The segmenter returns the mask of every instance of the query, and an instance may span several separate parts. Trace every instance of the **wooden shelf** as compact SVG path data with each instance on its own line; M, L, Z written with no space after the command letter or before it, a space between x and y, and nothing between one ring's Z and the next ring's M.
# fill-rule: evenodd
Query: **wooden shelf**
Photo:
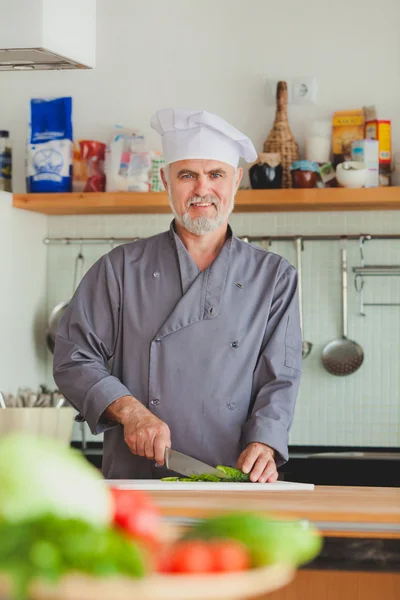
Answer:
M236 197L235 212L349 211L361 210L400 210L400 187L388 187L386 188L360 189L329 188L323 189L265 190L239 190ZM14 194L13 199L13 207L49 215L118 214L140 214L171 213L166 193L152 193L119 192L117 193L81 193L59 194Z

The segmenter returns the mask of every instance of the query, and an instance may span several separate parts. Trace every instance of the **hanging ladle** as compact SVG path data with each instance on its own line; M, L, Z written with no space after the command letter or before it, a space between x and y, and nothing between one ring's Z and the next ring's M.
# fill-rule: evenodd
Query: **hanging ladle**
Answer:
M342 337L329 343L324 349L322 355L322 361L326 370L332 374L338 376L343 376L351 374L358 370L362 365L364 358L364 353L361 345L347 338L347 322L348 318L347 299L347 253L346 249L342 249L342 263L341 267L342 273L342 306L343 328Z
M295 241L296 245L297 264L298 280L298 296L299 302L300 324L302 334L303 336L303 309L302 286L302 254L303 246L301 237L297 237ZM303 339L302 344L302 358L305 359L310 353L312 349L312 343Z

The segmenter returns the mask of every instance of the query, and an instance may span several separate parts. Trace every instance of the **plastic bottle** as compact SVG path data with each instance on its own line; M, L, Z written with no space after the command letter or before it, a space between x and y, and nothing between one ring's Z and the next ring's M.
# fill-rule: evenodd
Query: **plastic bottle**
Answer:
M9 132L4 130L0 130L0 191L12 192L12 152L11 141L9 137Z

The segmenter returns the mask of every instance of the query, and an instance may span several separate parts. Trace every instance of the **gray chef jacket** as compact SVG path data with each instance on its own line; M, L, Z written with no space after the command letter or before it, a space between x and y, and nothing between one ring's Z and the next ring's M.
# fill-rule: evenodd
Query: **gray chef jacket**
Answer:
M169 426L173 448L215 466L219 464L234 466L241 451L251 442L260 442L275 448L278 466L288 460L288 432L292 423L301 370L301 344L296 271L284 258L238 239L229 228L227 238L218 256L206 270L200 271L176 233L173 221L168 232L117 247L97 261L84 277L67 309L57 332L54 357L54 378L60 389L94 433L104 432L103 472L106 478L157 478L168 473L146 458L133 455L124 441L123 427L104 418L102 414L113 401L125 395L132 395Z

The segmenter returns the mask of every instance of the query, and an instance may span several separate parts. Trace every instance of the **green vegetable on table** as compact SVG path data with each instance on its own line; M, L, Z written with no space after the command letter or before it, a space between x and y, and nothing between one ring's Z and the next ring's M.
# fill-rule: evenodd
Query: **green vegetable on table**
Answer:
M12 581L14 588L13 593L16 598L26 598L26 590L32 580L43 579L54 582L67 573L79 572L101 577L123 575L135 578L143 577L145 573L145 566L143 554L139 547L117 530L106 526L95 527L91 524L77 519L63 519L49 515L36 519L18 523L0 522L0 574L8 576Z
M40 579L54 582L64 575L79 572L98 577L123 575L135 578L144 577L147 555L122 530L115 527L113 521L113 502L110 492L103 482L101 474L78 452L49 438L39 438L26 434L11 434L0 439L0 580L5 580L13 585L11 598L26 598L30 583Z
M231 467L223 466L220 465L215 468L229 477L220 477L213 475L208 474L198 475L193 475L189 477L168 477L162 478L162 481L171 482L250 482L250 476L235 468Z
M97 525L110 523L112 516L112 502L108 489L102 483L102 474L85 460L81 453L50 438L38 438L32 435L15 433L0 438L0 519L15 521L34 518L50 513L65 518L78 518Z
M318 555L322 546L322 538L318 531L308 522L279 520L255 513L231 513L203 521L196 525L186 534L185 539L233 539L243 543L249 550L253 568L277 563L289 565L295 567L308 562Z

